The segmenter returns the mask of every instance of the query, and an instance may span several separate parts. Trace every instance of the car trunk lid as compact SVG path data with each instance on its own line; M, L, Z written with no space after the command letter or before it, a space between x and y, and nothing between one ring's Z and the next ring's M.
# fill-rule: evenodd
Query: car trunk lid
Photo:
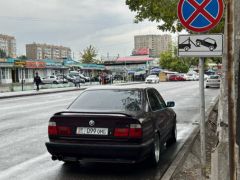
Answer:
M130 137L131 133L135 133L135 137L135 138L139 139L142 135L141 129L141 125L138 120L127 114L119 113L95 113L71 112L61 112L57 113L49 120L51 125L53 121L58 128L58 134L54 135L49 135L50 139L58 139L70 141L93 141L97 142L112 141L127 141L134 138ZM140 133L141 134L136 134L136 133Z

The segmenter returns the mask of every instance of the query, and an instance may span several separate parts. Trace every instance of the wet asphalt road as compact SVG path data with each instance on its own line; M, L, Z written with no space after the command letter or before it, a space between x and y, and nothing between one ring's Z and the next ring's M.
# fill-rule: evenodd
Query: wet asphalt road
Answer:
M79 179L83 180L98 179L106 180L109 179L141 179L145 180L156 179L160 179L163 174L180 149L195 125L191 124L199 119L199 103L198 82L164 82L156 85L147 85L143 84L139 86L153 86L158 89L166 101L171 100L175 101L176 105L174 108L177 114L178 126L178 142L173 146L164 150L161 156L161 164L156 168L149 167L147 162L135 165L101 164L85 164L77 166L69 166L57 161L52 161L45 147L45 142L48 141L47 132L48 121L50 117L54 112L59 111L67 107L80 92L71 92L51 94L7 99L0 100L0 180L9 180L13 179L20 180L72 180ZM219 93L219 89L206 89L205 93L206 97L206 108Z

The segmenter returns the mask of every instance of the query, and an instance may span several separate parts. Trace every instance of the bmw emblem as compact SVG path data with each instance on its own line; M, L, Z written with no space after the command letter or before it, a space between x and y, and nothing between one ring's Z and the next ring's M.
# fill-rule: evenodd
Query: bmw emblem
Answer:
M89 123L90 126L94 126L95 125L95 121L94 120L90 120Z

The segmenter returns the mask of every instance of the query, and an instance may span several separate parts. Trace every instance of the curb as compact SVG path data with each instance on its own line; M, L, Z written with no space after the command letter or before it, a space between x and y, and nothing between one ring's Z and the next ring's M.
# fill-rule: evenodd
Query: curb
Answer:
M88 86L86 87L79 88L73 89L74 88L69 89L65 89L61 90L62 89L57 89L54 91L38 91L29 93L25 92L27 93L12 95L0 96L0 99L14 98L19 97L29 96L42 95L47 94L60 93L73 91L77 91L84 90L93 86ZM136 82L134 83L126 83L112 84L115 85L123 86L125 85L129 85L142 84L142 82Z
M84 90L88 88L80 88L78 89L72 89L58 90L54 91L38 92L29 93L27 94L28 93L24 94L8 95L4 96L0 96L0 99L14 98L19 97L29 96L42 95L47 94L60 93L73 91Z
M195 127L193 131L189 136L185 143L183 145L179 152L177 154L174 160L170 165L166 172L164 174L161 179L165 180L169 180L174 176L180 166L181 168L186 159L191 149L191 148L195 141L197 137L200 132L200 127L198 126L196 127ZM216 105L217 105L219 98L219 96L217 96L211 103L210 107L205 111L205 117L207 121L208 119L210 114L213 110Z

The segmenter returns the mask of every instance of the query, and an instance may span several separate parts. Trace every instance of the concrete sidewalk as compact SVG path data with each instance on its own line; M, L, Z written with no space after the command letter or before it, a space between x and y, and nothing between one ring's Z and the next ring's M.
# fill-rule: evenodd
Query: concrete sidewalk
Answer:
M94 87L101 86L103 85L95 85L97 84L92 85L88 84L90 85L82 85L81 88L73 87L58 88L44 89L40 89L39 91L33 90L27 91L9 92L0 93L0 99L10 98L26 96L39 95L45 94L58 93L71 91L75 91L84 90L90 87ZM127 82L125 83L121 83L111 84L114 85L131 85L145 83L143 82Z

